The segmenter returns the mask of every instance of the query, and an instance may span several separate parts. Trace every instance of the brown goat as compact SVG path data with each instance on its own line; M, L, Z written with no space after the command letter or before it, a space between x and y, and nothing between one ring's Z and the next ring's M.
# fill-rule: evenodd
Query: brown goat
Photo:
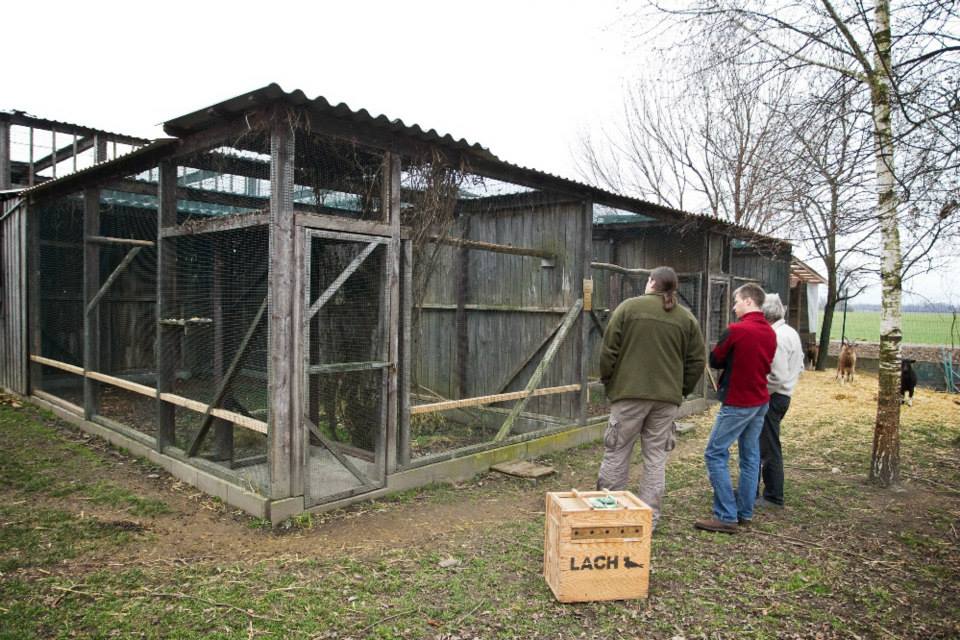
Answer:
M842 383L849 382L853 383L857 358L854 343L842 343L838 361L836 379Z

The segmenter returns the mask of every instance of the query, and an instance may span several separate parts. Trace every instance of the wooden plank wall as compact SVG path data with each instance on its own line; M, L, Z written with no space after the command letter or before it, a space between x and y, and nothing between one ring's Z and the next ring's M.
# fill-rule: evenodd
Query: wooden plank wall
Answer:
M465 398L496 393L515 369L559 323L564 313L575 301L575 279L582 277L574 271L583 251L579 232L579 219L583 214L581 202L538 204L471 214L468 237L472 240L548 250L558 254L553 266L542 267L540 258L472 250L467 252L468 274L465 304L467 328ZM455 313L459 277L456 247L444 246L425 298L420 324L419 350L414 364L418 383L448 398L459 398L459 371ZM577 338L569 336L541 383L545 387L579 382L576 364ZM573 419L579 414L576 393L531 399L527 411ZM543 353L540 354L516 378L506 391L522 389ZM468 305L492 305L525 308L511 311L472 310ZM444 305L452 308L431 309L429 305Z
M0 223L0 386L24 395L28 392L27 377L27 358L25 312L26 306L25 289L26 262L25 257L25 207L19 207L11 211L13 203L8 201L3 208L4 217Z
M749 278L759 281L766 291L779 293L782 301L789 301L789 269L790 257L789 253L776 256L762 255L751 249L734 249L731 266L732 275L742 278Z

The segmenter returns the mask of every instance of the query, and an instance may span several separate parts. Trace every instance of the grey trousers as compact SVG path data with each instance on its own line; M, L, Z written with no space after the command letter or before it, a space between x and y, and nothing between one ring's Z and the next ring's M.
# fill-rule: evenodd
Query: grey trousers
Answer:
M604 454L597 481L597 489L623 490L627 488L630 461L636 440L640 438L643 460L642 473L637 496L652 508L654 528L659 521L661 500L665 490L665 467L669 452L675 445L674 423L679 407L671 403L645 400L622 400L612 403L609 422L604 435Z

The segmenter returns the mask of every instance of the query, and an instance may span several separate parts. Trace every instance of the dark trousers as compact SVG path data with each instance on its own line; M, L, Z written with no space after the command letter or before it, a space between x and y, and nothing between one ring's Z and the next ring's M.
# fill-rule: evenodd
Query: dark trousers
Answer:
M765 500L781 505L784 503L783 491L784 477L782 452L780 438L780 430L781 422L788 410L790 403L790 396L776 393L771 395L768 408L759 440L761 460L761 467L760 476L763 488L762 495ZM760 485L758 485L758 495L760 495Z

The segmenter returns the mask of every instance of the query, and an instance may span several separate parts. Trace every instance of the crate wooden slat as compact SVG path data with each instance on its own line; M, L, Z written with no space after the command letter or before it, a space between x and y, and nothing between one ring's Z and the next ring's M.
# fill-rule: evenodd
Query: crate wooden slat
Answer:
M652 529L652 509L631 493L624 491L606 492L600 491L570 492L547 492L546 503L544 562L544 577L559 602L576 602L646 598L648 593L649 578L650 540ZM616 509L595 509L590 506L588 499L610 495L619 503Z

